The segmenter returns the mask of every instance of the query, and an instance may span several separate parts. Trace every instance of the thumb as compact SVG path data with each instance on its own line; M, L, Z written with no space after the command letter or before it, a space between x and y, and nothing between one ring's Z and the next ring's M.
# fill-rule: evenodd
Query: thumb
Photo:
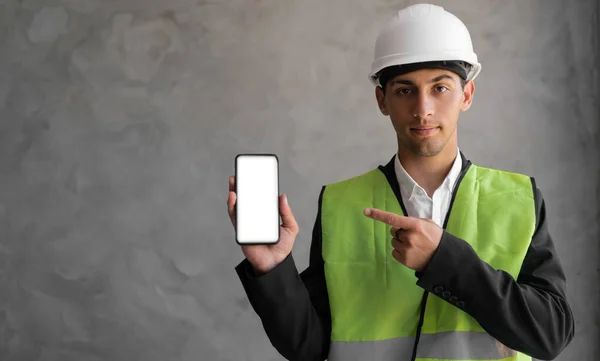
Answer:
M292 212L291 208L288 203L287 195L283 194L280 198L280 212L282 220L282 227L288 230L294 234L298 234L298 225Z

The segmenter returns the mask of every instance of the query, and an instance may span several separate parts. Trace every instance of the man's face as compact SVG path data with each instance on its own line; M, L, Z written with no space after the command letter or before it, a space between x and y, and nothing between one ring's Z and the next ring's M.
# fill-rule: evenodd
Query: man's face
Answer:
M434 156L441 152L450 141L455 147L457 140L456 132L459 113L466 110L470 107L474 90L474 85L472 81L468 81L462 90L460 77L451 71L436 69L424 69L397 76L388 82L385 95L380 87L376 87L376 95L381 112L390 117L398 138L399 147L404 147L414 154L420 156Z

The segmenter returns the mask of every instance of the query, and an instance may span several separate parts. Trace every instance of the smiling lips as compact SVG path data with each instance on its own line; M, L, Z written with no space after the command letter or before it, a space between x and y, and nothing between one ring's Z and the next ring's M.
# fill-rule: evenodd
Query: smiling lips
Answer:
M437 132L439 128L440 127L431 127L427 128L411 128L411 132L419 136L430 136Z

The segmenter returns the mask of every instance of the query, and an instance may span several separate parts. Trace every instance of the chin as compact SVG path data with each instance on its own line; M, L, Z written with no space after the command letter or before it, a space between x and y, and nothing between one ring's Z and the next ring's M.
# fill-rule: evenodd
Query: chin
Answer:
M432 157L437 155L442 151L440 150L419 150L416 154L422 157Z
M442 152L445 148L445 144L441 144L438 142L431 141L419 144L415 144L413 143L408 146L408 149L414 154L418 156L425 157L430 157L435 156Z

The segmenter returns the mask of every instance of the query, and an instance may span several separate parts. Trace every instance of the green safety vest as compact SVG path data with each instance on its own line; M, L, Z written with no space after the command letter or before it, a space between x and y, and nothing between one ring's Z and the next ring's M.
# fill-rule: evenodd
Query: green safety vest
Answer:
M411 360L421 308L425 306L416 357L420 361L465 360L506 360L515 361L532 360L529 356L510 349L485 332L476 320L458 307L435 295L426 298L425 305L421 306L425 290L416 285L417 279L414 271L406 267L392 257L390 226L363 216L364 208L376 208L404 216L399 201L382 171L376 169L362 175L326 186L322 200L322 253L331 312L332 325L329 361L367 360L372 361ZM469 243L481 259L494 268L504 270L516 279L534 232L536 218L532 183L529 176L470 165L457 187L448 213L445 230Z

